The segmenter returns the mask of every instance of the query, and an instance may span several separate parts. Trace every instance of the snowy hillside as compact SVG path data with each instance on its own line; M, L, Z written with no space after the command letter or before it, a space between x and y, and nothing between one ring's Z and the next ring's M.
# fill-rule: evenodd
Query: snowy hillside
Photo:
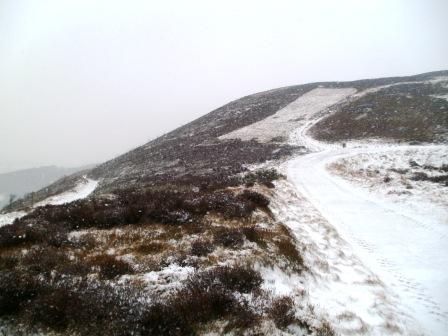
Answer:
M13 334L25 326L34 332L64 334L157 335L161 334L378 335L445 335L448 330L448 278L444 267L448 259L446 244L448 217L447 207L448 125L448 75L447 71L409 77L309 84L273 90L248 96L224 106L195 121L87 172L86 176L74 175L51 185L37 194L13 203L2 216L3 225L0 229L0 263L5 270L0 277L0 305L4 310L1 330Z
M91 169L93 165L87 166L73 168L63 168L54 166L50 166L27 169L0 174L0 209L9 203L9 195L12 194L19 198L30 192L36 191L61 178L61 177L71 175L76 172Z

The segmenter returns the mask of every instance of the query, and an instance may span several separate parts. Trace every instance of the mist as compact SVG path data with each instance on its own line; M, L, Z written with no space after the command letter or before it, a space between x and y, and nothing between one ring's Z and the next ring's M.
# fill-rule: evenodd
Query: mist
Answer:
M447 19L448 4L447 0L297 1L162 1L36 1L2 0L0 4L0 172L45 165L78 166L107 160L245 95L278 87L318 81L349 80L389 76L410 75L430 71L448 69Z

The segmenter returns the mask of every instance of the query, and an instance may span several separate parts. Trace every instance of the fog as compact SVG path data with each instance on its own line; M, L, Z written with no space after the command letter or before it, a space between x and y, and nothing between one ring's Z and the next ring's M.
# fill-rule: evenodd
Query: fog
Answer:
M283 86L316 81L344 80L414 74L429 71L448 69L448 19L448 0L416 0L240 1L127 1L41 0L37 1L0 0L0 172L44 165L74 166L102 162L196 118L232 100L248 94Z

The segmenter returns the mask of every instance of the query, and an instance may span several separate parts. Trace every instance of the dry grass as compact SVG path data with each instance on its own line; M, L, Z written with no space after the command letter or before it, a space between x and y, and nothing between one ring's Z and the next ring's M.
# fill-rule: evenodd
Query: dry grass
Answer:
M191 203L187 197L186 209L201 216L192 221L167 224L164 216L160 222L142 220L137 224L119 224L124 214L112 212L95 203L71 207L74 223L79 223L85 214L94 224L97 217L100 225L83 224L81 230L63 226L64 230L59 233L57 224L59 219L72 218L60 208L49 208L25 219L9 229L0 249L0 265L10 276L0 279L0 294L18 278L26 280L32 288L19 281L5 302L0 301L8 314L32 326L42 326L56 331L75 330L82 335L101 331L119 335L125 321L148 334L170 333L180 327L183 333L198 330L217 320L228 322L222 332L252 330L266 316L269 303L259 308L266 313L255 312L247 300L237 299L233 293L247 294L259 290L262 280L259 274L246 265L278 265L293 272L302 271L300 255L288 230L280 224L274 222L268 208L269 200L261 193L269 187L257 185L257 191L245 191L244 187L234 187ZM199 276L183 282L168 274L161 279L162 287L144 277L147 272L160 273L174 264L178 267L189 267ZM154 306L134 309L143 314L138 316L129 315L128 305L142 305L132 298L151 294L166 301L154 301ZM48 214L50 226L36 225L37 231L26 227L31 221L42 221ZM108 284L123 284L123 289L111 291ZM29 234L32 239L16 240L17 234ZM100 207L99 218L90 208ZM108 225L104 218L112 218L114 225ZM195 307L196 317L187 312ZM169 318L180 314L183 318L175 320ZM90 320L95 313L101 320ZM237 265L233 267L215 267L218 265ZM44 237L47 233L52 239L47 242ZM77 317L72 316L75 303ZM36 311L39 305L45 306L41 311ZM30 251L22 255L21 251L26 248ZM16 290L22 293L15 300ZM180 205L176 203L172 207L178 209ZM132 211L125 216L134 216ZM277 310L283 308L277 303ZM92 328L86 329L90 322ZM260 222L269 224L260 226ZM288 324L284 321L278 325Z

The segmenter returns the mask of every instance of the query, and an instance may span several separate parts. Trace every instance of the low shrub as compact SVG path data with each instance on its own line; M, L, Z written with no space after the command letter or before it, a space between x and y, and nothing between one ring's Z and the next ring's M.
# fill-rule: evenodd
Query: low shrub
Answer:
M267 209L268 206L270 202L268 198L265 196L257 192L248 190L244 190L242 194L239 196L244 199L254 203L257 207L265 209Z
M13 270L18 264L19 262L19 258L13 255L0 255L0 269L3 271L9 270Z
M277 180L283 177L276 169L260 169L255 171L245 174L242 179L244 184L249 187L253 186L256 182L257 182L266 186L269 188L273 188L275 187L273 183L273 181Z
M68 242L67 235L69 228L65 223L52 223L44 220L28 219L16 220L13 224L0 227L0 247L9 247L29 243L33 244L38 243L45 243L57 247L59 247Z
M167 245L166 243L155 241L157 242L146 242L139 245L135 248L135 251L139 253L146 254L155 254L163 252L166 249Z
M191 254L195 256L204 256L212 252L214 252L213 251L215 247L212 243L212 242L200 239L195 241L194 241L191 246Z
M279 253L285 257L292 265L296 271L300 271L303 270L304 266L304 261L301 255L297 249L295 244L293 243L291 239L282 238L276 242L276 244L279 250Z
M225 288L231 291L237 291L243 293L248 293L254 290L259 288L263 281L263 280L259 272L256 271L251 268L245 267L217 267L211 271L211 275L215 280L220 282Z
M186 224L199 223L204 216L212 212L222 216L227 219L238 218L248 218L257 207L266 207L269 201L262 195L255 192L248 192L237 195L230 191L215 190L198 193L190 189L186 190L179 188L182 190L172 189L168 190L150 189L142 190L130 189L116 191L116 198L109 200L83 199L68 204L39 207L13 224L0 228L0 247L13 246L23 243L35 243L44 242L57 247L68 243L67 236L68 231L94 228L109 229L118 225L143 223Z
M242 231L247 240L248 240L255 243L261 247L266 247L266 243L263 238L263 231L262 229L258 229L256 226L252 225L253 226L247 226L242 228Z
M70 315L72 307L77 305L80 301L76 294L65 288L52 288L46 290L42 293L33 301L32 301L27 305L25 314L29 324L32 325L43 325L57 331L64 331L68 325L71 317Z
M179 303L174 304L172 300L168 303L163 303L159 301L154 303L143 312L140 322L141 335L153 336L164 335L172 336L185 335L194 335L195 333L191 322L187 320L187 318L182 310L185 308Z
M126 274L133 274L133 269L130 264L122 260L118 259L113 256L105 254L100 255L96 256L90 260L89 264L95 267L99 268L99 274L101 279L113 279L119 276Z
M57 271L61 268L70 263L70 261L66 255L62 250L49 246L35 246L29 250L22 260L22 264L30 274L39 275L50 276L51 272Z
M447 187L448 185L448 175L429 176L428 174L421 172L416 172L411 178L411 180L418 181L429 181L429 182L445 184Z
M37 281L29 274L19 271L5 271L0 272L0 316L16 314L17 312L21 310L26 303L38 296L40 287Z
M296 322L294 303L291 297L285 296L277 298L272 302L271 306L268 311L268 315L274 322L276 326L280 329L285 329L290 325Z
M236 299L234 292L248 293L260 287L262 277L255 271L242 267L217 267L210 270L198 273L192 276L185 282L184 286L176 291L164 302L156 302L143 316L142 324L145 335L189 335L194 334L199 324L224 318L229 319L231 328L249 328L260 318L249 306L244 299Z
M248 267L242 266L235 266L231 267L227 266L219 266L206 271L200 272L187 279L186 284L186 288L195 288L210 289L216 286L232 292L248 293L259 288L263 281L260 273Z
M8 271L0 273L0 316L16 314L20 318L25 320L30 327L45 327L62 333L68 329L80 335L188 335L195 334L201 324L220 319L230 320L228 328L249 328L261 318L248 304L244 298L237 296L235 292L248 293L259 289L262 280L259 273L247 267L218 267L195 274L185 281L184 285L162 300L149 299L146 294L139 289L128 284L110 284L92 279L88 280L58 280L59 282L43 280L20 271ZM103 256L100 260L111 259Z
M240 229L234 228L218 228L214 234L214 242L215 244L230 248L236 248L241 246L244 242L244 235L241 231Z

